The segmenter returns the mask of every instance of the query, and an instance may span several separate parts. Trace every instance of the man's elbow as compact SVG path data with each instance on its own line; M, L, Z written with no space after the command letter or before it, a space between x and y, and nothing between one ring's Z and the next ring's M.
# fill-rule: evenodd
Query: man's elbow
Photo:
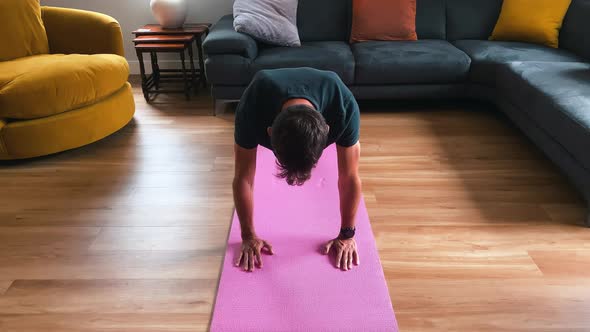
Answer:
M243 181L240 177L236 176L235 176L232 183L232 186L234 190L235 191L240 187Z
M339 176L338 183L340 188L349 188L353 187L360 188L362 184L360 177L358 174L348 174L350 175Z
M234 191L237 190L245 188L249 188L253 187L253 181L251 181L248 177L236 175L233 180L232 186L233 186Z

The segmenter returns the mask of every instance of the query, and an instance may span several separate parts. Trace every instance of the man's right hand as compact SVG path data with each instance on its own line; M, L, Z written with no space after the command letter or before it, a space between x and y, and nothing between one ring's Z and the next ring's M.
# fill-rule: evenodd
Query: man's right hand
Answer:
M254 237L254 238L243 239L238 259L235 262L235 266L240 266L246 271L252 272L255 266L261 269L263 265L261 255L264 250L268 254L273 255L274 253L271 245L267 242L258 238Z

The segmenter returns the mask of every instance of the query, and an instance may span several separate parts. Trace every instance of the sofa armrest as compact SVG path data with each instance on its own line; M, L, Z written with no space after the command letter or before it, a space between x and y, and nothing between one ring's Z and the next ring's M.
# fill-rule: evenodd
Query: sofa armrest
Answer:
M115 54L124 56L123 38L120 25L114 18L103 14L93 12L74 9L42 6L42 17L46 30L49 42L50 53L57 54Z
M211 28L210 32L204 42L203 46L205 54L209 55L220 54L231 54L240 55L253 60L258 54L258 46L256 41L251 37L242 33L236 32L233 26L233 15L225 15Z

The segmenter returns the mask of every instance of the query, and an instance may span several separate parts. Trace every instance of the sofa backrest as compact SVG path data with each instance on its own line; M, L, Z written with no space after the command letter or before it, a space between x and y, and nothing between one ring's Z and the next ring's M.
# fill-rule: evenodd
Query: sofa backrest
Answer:
M491 34L499 17L502 5L502 0L446 0L446 15L447 19L446 28L447 33L446 38L449 40L472 39L487 40Z
M491 30L497 19L502 0L417 0L416 28L419 39L444 39L449 37L449 25L453 34L460 37L467 35L475 39ZM352 0L299 0L297 22L300 38L302 42L317 41L348 41L350 36L352 13ZM447 12L450 7L455 22L448 22ZM485 17L484 22L479 22L478 17ZM452 5L445 5L450 1ZM490 27L489 20L493 20Z
M503 0L417 0L416 28L419 39L444 39L451 40L470 39L487 40L494 28L501 10ZM300 39L305 42L312 41L349 41L352 15L352 0L299 0L297 24L299 29ZM560 47L590 59L590 0L573 0L565 18L563 27L560 34Z
M419 39L446 39L446 29L445 0L417 0L416 5L416 31Z
M352 13L352 0L299 0L298 9L297 22L300 38L302 42L317 41L348 41L350 36ZM417 0L416 26L418 38L423 39L445 39L445 4L444 0Z
M559 47L566 49L590 60L590 0L573 0L563 22L562 30L560 32L560 43Z
M302 42L315 41L347 41L349 38L351 25L351 16L352 4L351 0L299 0L297 18L297 22L300 38Z

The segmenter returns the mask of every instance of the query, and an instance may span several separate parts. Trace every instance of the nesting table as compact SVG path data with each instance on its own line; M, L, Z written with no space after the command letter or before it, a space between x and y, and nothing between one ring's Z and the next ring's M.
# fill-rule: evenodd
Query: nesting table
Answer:
M182 28L172 29L164 29L160 25L150 24L133 31L135 48L139 62L141 75L143 95L147 102L151 101L152 97L160 93L184 93L188 100L191 95L191 90L198 91L199 86L206 86L206 80L204 72L204 62L202 44L204 37L208 34L211 24L205 23L197 23L195 24L185 24ZM181 65L181 69L161 69L158 60L158 53L175 53L179 55ZM144 63L144 53L150 54L152 74L147 76ZM162 85L178 81L184 85L182 89L163 88ZM199 65L197 69L194 60L193 43L196 43ZM188 52L189 67L186 64L186 56Z

